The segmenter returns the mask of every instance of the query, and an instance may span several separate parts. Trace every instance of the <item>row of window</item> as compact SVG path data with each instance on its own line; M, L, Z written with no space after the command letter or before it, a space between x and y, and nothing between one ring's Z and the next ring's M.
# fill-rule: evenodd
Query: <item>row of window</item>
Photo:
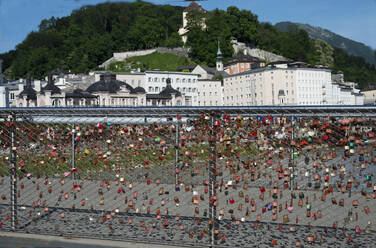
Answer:
M217 96L217 92L213 92L215 93L213 95L212 92L211 93L210 91L208 96L213 96L211 95L216 96ZM205 96L206 96L206 92L202 92L202 95ZM200 92L198 92L198 96L200 96Z
M196 92L196 88L186 87L188 88L184 87L183 88L177 87L177 90L184 93L189 92L194 92L192 93ZM149 92L155 92L157 93L164 90L166 88L164 87L151 87L150 85L149 90Z
M117 98L116 102L114 98L107 99L106 101L106 98L102 98L102 106L110 105L111 106L126 106L131 105L136 106L137 104L137 98ZM143 104L143 100L141 98L141 105ZM96 103L99 104L99 102Z
M212 87L212 84L209 83L208 86L209 88ZM217 84L219 85L213 85L213 87L218 87L221 85ZM205 84L202 84L202 87L205 88Z
M298 76L312 77L317 78L322 78L324 77L324 73L320 72L298 72Z
M187 78L189 79L184 78L180 79L181 78L176 78L175 81L177 83L195 83L196 81L196 79L195 79ZM154 77L156 78L149 77L148 80L148 82L164 82L168 79L166 78L162 78ZM174 80L171 78L170 79L172 84Z
M301 105L314 105L323 104L323 102L315 101L307 102L309 101L305 102L303 101L298 103Z
M320 72L298 72L298 76L301 76L317 78L322 78L324 77L324 73ZM257 73L252 73L254 74L245 75L245 78L248 78L252 76L252 77L256 77L257 76ZM224 81L232 80L236 80L239 78L237 77L229 78L228 78ZM260 73L258 74L261 78L262 74L262 73ZM293 70L292 71L291 69L290 74L293 74ZM273 75L274 73L273 71L269 72ZM291 75L290 78L293 79L293 75ZM286 69L285 73L287 74L288 72ZM286 74L285 78L287 79L288 77ZM271 76L271 79L273 79L273 76ZM240 80L242 77L243 76L240 76Z
M306 79L304 80L302 79L297 81L300 83L307 83L314 84L316 85L320 83L324 83L324 80L316 80Z
M299 97L304 98L318 98L322 96L319 94L299 94Z
M218 105L218 101L214 101L216 102L212 101L208 101L208 103L209 106L213 106L213 102L214 103L214 106L219 106ZM202 105L201 104L201 103L199 100L198 103L199 106L206 106L207 101L206 103L206 101L203 101Z

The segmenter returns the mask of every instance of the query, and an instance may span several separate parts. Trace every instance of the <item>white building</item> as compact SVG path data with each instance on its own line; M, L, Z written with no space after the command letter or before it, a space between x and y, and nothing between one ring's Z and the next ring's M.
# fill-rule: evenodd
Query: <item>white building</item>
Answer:
M22 80L18 80L18 81L11 82L0 84L0 107L15 107L16 105L16 96L20 93L21 85L23 85L23 81Z
M327 98L327 102L325 102L329 105L337 105L341 104L341 89L339 84L337 83L332 82L325 84L324 87Z
M231 106L248 106L252 105L256 106L269 105L335 105L340 104L353 105L357 104L362 105L362 96L357 89L339 84L332 84L331 73L329 69L313 67L301 62L294 63L272 63L265 67L247 71L225 77L223 94L224 98L224 105Z
M372 90L370 90L362 91L362 94L364 94L364 104L367 105L376 105L376 89Z
M185 105L190 106L197 106L198 104L197 82L199 75L194 73L186 72L174 72L155 70L154 71L150 70L150 71L141 72L121 73L116 73L116 79L120 81L124 82L135 88L140 87L144 88L147 94L158 94L165 89L166 85L166 80L170 78L172 87L181 93L184 98ZM96 81L98 81L100 76L107 72L103 71L98 71L94 73Z
M222 81L217 80L213 80L207 79L209 80L198 80L198 106L223 106L223 92Z
M147 94L144 88L140 87L133 87L125 82L117 80L115 74L109 73L100 74L100 77L98 81L92 84L84 90L80 89L75 89L72 91L62 91L59 87L55 85L55 81L50 73L48 76L48 82L43 86L41 81L34 81L34 85L29 77L25 86L21 83L20 92L16 97L16 103L17 107L54 107L77 106L165 106L182 106L186 105L184 96L178 91L171 86L171 81L168 77L165 81L165 85L161 91L157 93Z
M182 93L182 94L185 99L185 104L188 106L198 106L198 74L183 72L154 71L145 71L145 85L144 87L147 93L154 93L152 94L160 93L165 87L167 78L170 78L172 87Z

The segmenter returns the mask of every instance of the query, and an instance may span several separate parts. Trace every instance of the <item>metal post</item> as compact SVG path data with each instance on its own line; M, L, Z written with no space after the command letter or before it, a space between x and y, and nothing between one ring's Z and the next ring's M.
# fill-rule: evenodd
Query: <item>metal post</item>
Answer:
M292 174L293 176L291 177L290 175L290 190L292 190L293 186L294 179L295 175L295 168L294 151L294 146L291 145L291 158ZM291 139L291 143L294 139L294 116L292 116L291 123L292 130Z
M214 196L216 196L216 187L215 189L216 181L216 136L217 132L216 131L216 127L217 125L215 116L212 113L211 120L211 126L212 124L211 134L209 140L210 157L209 162L209 199L213 199ZM215 237L216 219L216 207L213 200L209 202L209 218L212 222L211 226L209 223L210 237L210 245L211 247L215 247L216 243Z
M16 149L16 126L15 128L16 120L16 116L14 113L9 117L10 125L11 149L10 150L10 193L11 221L11 230L14 231L16 230L17 218L17 168L16 160L17 156Z
M178 173L176 171L178 169L179 163L179 120L177 119L175 130L176 131L175 135L175 185L178 185Z
M5 87L5 93L4 91L5 97L4 96L5 102L5 107L8 108L10 107L10 95L9 88L7 87ZM1 83L1 79L0 80L0 85ZM1 74L0 76L1 77Z
M72 157L71 168L72 180L76 179L75 178L74 172L73 170L75 167L75 132L76 132L75 128L75 124L73 122L72 127Z

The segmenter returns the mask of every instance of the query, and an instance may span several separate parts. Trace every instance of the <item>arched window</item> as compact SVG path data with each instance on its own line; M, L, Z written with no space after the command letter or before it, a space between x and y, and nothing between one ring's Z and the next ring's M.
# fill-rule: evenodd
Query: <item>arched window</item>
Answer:
M60 104L60 100L56 99L54 99L52 103L52 106L57 107L58 107L62 104Z

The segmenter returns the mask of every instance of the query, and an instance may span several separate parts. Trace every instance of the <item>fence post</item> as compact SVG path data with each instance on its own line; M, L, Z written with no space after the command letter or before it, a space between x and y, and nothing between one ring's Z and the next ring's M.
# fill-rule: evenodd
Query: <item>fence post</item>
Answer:
M13 114L9 117L10 125L11 149L10 150L10 193L11 221L11 229L12 231L16 231L17 218L17 162L16 141L16 126L15 128L16 120L16 113L11 113Z
M177 172L179 164L178 165L179 161L179 117L177 117L176 125L175 130L176 134L175 132L175 186L178 185L178 176L179 174Z
M216 156L216 138L217 132L216 128L219 124L216 119L215 113L211 113L211 132L209 140L210 157L209 162L209 201L209 220L213 223L209 224L210 236L210 245L211 247L215 247L216 243L215 237L216 219L216 207L214 203L213 197L216 196Z
M291 129L292 127L291 136L291 140L290 145L291 151L291 162L292 172L290 174L290 190L294 189L293 188L294 178L295 167L294 162L294 145L293 147L292 143L294 140L294 116L291 116Z
M75 129L75 125L73 122L72 127L72 157L71 168L72 180L76 179L75 178L74 171L73 169L75 168L75 134L76 130Z

